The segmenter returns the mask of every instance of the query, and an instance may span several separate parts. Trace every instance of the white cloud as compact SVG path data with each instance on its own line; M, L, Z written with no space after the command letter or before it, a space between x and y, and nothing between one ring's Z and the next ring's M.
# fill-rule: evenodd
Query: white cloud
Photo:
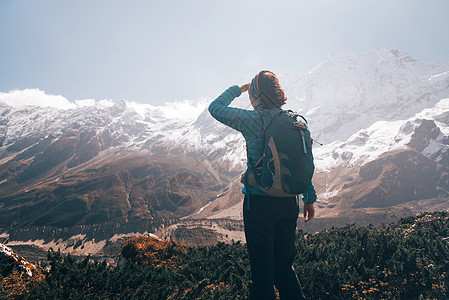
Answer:
M94 99L88 99L76 100L72 102L63 96L61 95L55 95L47 94L46 92L39 89L25 89L23 90L16 90L10 91L6 93L0 92L0 103L4 103L11 106L16 107L26 106L28 105L42 107L52 107L60 109L73 109L88 106L92 106L109 107L115 104L113 101L108 99L105 99L98 101Z
M163 113L166 117L170 118L189 119L196 119L199 115L206 108L210 101L210 99L202 99L197 101L186 100L171 102L165 102L163 106L158 107Z
M77 107L94 106L96 102L95 99L85 99L81 100L75 100L75 105L76 103Z
M166 102L161 106L156 106L149 104L142 104L132 101L126 101L126 105L131 108L132 108L137 112L143 114L157 115L163 117L171 119L178 119L187 120L191 121L196 119L207 107L211 100L206 98L194 101L192 100L181 100L170 102Z
M39 89L25 89L23 90L15 90L5 93L0 92L0 102L4 103L11 106L16 107L30 105L44 107L53 107L61 109L69 109L77 106L64 97L60 95L51 95L47 94Z
M59 109L73 109L90 106L105 107L110 107L116 104L111 99L103 99L98 101L94 99L84 99L71 101L61 95L51 95L39 89L25 89L23 90L15 90L5 93L0 91L0 103L4 103L13 107L19 107L28 105L42 107L53 107ZM162 106L155 106L148 104L142 104L131 101L125 101L127 106L144 115L148 113L151 115L159 115L166 118L173 119L194 120L206 108L210 101L210 99L205 98L194 101L192 100L184 100L164 103Z

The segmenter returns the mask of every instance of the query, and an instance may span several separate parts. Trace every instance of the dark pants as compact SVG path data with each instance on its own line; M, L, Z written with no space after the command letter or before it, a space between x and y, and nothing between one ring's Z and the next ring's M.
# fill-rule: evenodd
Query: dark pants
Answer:
M244 201L243 213L246 239L250 263L252 283L250 287L250 299L277 299L274 292L273 283L279 292L280 299L305 299L302 288L295 271L293 267L293 261L296 253L295 240L296 223L299 211L295 197L285 198L279 198L250 195L248 210L248 199L246 195Z

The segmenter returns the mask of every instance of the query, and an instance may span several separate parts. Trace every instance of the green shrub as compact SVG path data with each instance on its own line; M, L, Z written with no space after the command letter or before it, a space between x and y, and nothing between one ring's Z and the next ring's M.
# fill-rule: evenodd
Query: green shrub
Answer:
M449 213L432 213L402 219L394 224L379 227L369 226L358 228L353 225L321 232L313 235L298 234L296 243L298 252L294 264L308 298L317 299L448 299L449 242L443 238L449 236ZM210 247L187 247L186 251L177 255L172 264L164 266L128 261L122 266L111 268L104 262L93 262L87 257L79 262L69 255L64 256L57 252L49 252L50 269L45 280L30 287L30 292L25 295L18 295L17 299L234 299L247 299L250 273L246 245L239 243L227 244L220 243ZM7 292L0 290L0 297Z

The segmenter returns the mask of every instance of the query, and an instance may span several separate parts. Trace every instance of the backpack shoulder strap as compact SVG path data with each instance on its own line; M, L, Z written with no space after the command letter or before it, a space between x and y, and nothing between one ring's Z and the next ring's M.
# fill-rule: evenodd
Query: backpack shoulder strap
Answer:
M274 119L285 113L285 111L281 109L279 112L274 115L275 116L270 117L268 123L267 120L268 116L265 116L262 115L264 112L263 108L258 111L260 111L260 115L263 127L264 127L264 131L263 135L264 139L263 145L265 145L265 141L266 131L267 129L271 124ZM263 154L259 160L254 164L251 165L252 168L256 168L260 166L263 160L265 154ZM265 117L265 121L264 118L264 116ZM266 125L264 124L267 123Z

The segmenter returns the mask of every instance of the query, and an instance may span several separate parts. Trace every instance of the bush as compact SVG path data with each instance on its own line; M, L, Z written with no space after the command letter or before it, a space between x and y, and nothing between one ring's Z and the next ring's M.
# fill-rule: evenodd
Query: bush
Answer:
M415 218L405 218L394 224L376 227L370 226L358 228L351 226L330 230L312 235L306 235L300 232L296 238L298 253L294 264L308 298L317 299L448 299L449 242L443 239L449 235L449 213L432 213L419 216ZM249 266L246 245L240 243L226 244L222 243L209 247L188 247L171 242L156 245L154 239L146 248L142 246L149 241L142 237L142 244L133 246L126 250L129 257L124 265L114 268L110 267L104 262L93 262L87 257L79 262L69 255L63 256L58 252L49 252L50 270L46 275L45 280L33 284L26 294L16 295L18 299L199 299L243 299L248 296ZM0 290L0 296L8 294L7 290ZM168 264L161 263L163 257L171 262ZM161 251L161 253L146 253L145 251Z

